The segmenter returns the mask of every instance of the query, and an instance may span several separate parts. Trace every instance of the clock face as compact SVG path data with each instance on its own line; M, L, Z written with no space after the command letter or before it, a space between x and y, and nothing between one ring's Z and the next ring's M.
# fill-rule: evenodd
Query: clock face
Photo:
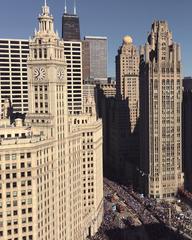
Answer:
M35 80L40 81L44 80L45 78L46 72L44 67L38 67L34 69L34 76Z
M59 80L63 80L64 78L64 68L58 68L57 75L57 76Z

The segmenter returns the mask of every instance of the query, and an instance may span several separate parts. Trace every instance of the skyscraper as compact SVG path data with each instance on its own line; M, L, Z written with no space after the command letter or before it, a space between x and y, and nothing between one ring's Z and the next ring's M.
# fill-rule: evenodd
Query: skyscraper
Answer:
M99 108L103 118L104 128L104 146L105 166L106 172L110 173L111 177L116 177L117 179L125 184L130 184L135 185L136 181L135 176L135 171L138 165L139 153L139 139L138 130L139 108L139 54L137 49L133 44L131 36L125 36L123 39L123 43L118 50L118 54L116 57L116 94L115 98L107 98L106 94L110 89L102 85L101 87L103 91L100 91L100 97L97 98L100 103Z
M89 43L90 55L90 79L93 79L93 81L102 83L106 83L107 81L107 37L91 36L85 36L84 41Z
M4 103L5 99L9 99L12 103L14 112L18 112L25 113L28 111L28 101L27 68L27 64L26 64L29 52L29 41L22 39L0 39L0 112Z
M141 49L140 78L140 108L141 130L141 143L140 174L141 189L150 196L156 198L170 198L175 196L179 187L183 185L182 160L182 147L181 124L182 81L181 78L181 65L180 46L173 41L172 34L169 29L166 21L155 21L152 25L151 32L148 37L148 40L144 48Z
M65 3L65 9L64 13L62 17L62 36L63 40L68 41L80 41L80 31L79 18L77 14L76 15L76 11L75 0L74 2L74 14L71 14L67 13L67 9L66 2Z
M82 42L82 66L83 76L83 80L85 83L87 79L89 82L90 78L90 45L88 41L84 40Z
M0 182L0 238L5 239L54 240L62 239L71 240L83 240L95 234L102 222L103 210L102 142L102 122L96 116L92 101L87 101L88 106L93 108L89 113L76 116L68 115L67 104L67 69L63 49L64 43L54 31L53 17L46 2L39 17L39 28L29 42L28 76L29 92L29 111L24 122L20 119L16 119L14 123L10 124L7 108L10 103L6 100L3 107L3 117L0 121L0 160L1 177L6 180Z
M116 93L117 97L121 99L125 99L128 98L128 105L130 117L131 131L133 132L134 129L137 123L139 115L139 54L137 48L133 45L131 36L125 36L123 39L123 43L121 47L120 47L118 51L118 55L116 57Z
M65 10L64 14L62 18L62 37L64 41L64 53L66 57L67 69L67 93L68 109L70 114L77 114L81 113L82 109L82 85L83 81L82 74L82 44L80 40L80 33L79 18L76 14L76 9L75 0L74 3L74 14L68 14L67 11L66 1L65 4Z

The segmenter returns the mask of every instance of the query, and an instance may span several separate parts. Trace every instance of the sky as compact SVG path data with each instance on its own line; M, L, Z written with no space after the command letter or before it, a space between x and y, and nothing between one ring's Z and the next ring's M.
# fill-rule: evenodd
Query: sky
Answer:
M124 35L128 35L132 36L135 45L140 46L146 42L148 32L150 32L152 22L155 20L167 20L171 31L173 32L173 38L175 42L180 43L182 51L182 56L183 76L192 76L192 18L191 14L192 6L192 0L108 0L77 0L77 13L80 18L81 37L83 38L85 35L102 36L108 36L108 76L115 76L115 56L119 47L122 43L122 39ZM33 35L34 30L38 23L37 19L38 15L41 11L41 7L44 3L44 0L1 0L0 15L0 38L18 38L27 39ZM49 5L55 21L55 29L58 30L61 37L61 20L64 9L65 0L47 0L47 4ZM73 0L67 0L67 6L69 14L73 12Z

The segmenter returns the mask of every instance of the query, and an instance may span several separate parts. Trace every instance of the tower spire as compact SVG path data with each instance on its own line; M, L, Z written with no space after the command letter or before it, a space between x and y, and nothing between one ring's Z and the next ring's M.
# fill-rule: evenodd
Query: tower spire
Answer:
M66 15L67 11L67 0L65 0L65 5L64 12Z
M47 4L47 1L45 0L44 1L44 5L46 8Z
M74 15L78 14L77 13L76 8L76 0L74 0Z

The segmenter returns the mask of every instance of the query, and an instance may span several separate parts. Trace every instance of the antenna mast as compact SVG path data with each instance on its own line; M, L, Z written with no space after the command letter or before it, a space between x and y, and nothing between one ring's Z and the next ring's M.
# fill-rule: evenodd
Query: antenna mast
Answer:
M66 15L67 11L67 0L65 0L65 5L64 12Z
M76 0L74 0L74 15L78 14L77 13L76 8Z

